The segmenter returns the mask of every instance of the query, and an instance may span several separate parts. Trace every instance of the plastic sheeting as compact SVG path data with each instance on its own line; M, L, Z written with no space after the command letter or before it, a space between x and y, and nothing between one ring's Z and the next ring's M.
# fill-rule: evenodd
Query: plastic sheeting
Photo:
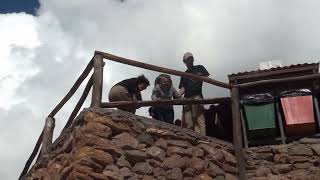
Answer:
M270 103L274 102L274 97L269 93L257 93L259 94L255 94L247 95L243 96L242 100L243 104L249 105L258 104L266 103Z

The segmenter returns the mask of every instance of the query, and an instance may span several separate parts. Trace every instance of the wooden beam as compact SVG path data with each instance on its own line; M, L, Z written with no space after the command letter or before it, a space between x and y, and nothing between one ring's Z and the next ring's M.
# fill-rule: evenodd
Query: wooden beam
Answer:
M27 173L34 159L38 152L42 142L43 132L43 130L40 135L41 136L39 136L34 149L33 150L33 151L27 161L22 172L21 173L19 177L19 180L25 179L24 178L24 177Z
M71 114L65 126L62 131L62 132L69 127L72 123L74 119L78 113L83 104L87 97L89 93L93 83L93 75L92 75L87 84L83 92L83 93L80 98Z
M52 117L47 117L46 120L43 133L43 137L41 151L40 157L42 157L49 154L51 152L52 142L53 132L55 125L55 119Z
M65 103L69 100L79 87L83 81L88 75L93 67L93 60L92 58L83 72L79 77L75 83L72 87L67 94L59 103L52 111L48 116L50 117L54 117L57 112L62 108Z
M181 99L168 100L148 101L127 101L109 102L105 102L101 103L101 107L104 108L111 108L127 106L135 106L142 107L147 106L166 105L182 105L201 104L206 104L225 103L230 102L230 98L229 98L223 97L225 98L219 98L203 99L199 100Z
M196 75L191 73L187 73L179 71L173 70L174 69L165 68L149 64L140 62L133 60L124 58L110 54L98 51L94 51L96 55L100 55L104 58L113 61L129 65L146 69L159 72L165 73L178 76L189 78L200 81L206 82L210 84L229 89L231 89L232 85L225 83L206 77Z
M91 103L91 107L95 108L99 108L101 103L102 98L103 80L103 57L100 55L95 55L94 58L94 67L93 82L92 99Z
M237 162L237 166L239 173L239 179L244 180L246 180L247 179L245 166L245 158L243 150L242 140L241 125L240 113L239 102L239 89L237 88L232 88L231 91L231 102L232 108L233 128L233 141L235 154Z
M313 74L311 75L307 75L295 77L284 78L278 79L273 79L257 81L253 82L240 84L236 85L237 86L240 88L248 88L257 86L266 85L270 85L284 83L294 82L299 81L303 81L316 79L320 79L320 74Z

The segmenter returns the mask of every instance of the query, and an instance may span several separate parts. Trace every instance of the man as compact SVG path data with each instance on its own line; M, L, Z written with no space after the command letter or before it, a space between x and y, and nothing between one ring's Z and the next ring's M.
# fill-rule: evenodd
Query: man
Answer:
M187 127L187 128L192 129L204 135L206 135L205 119L203 112L204 114L204 107L201 105L187 105L183 107L182 120L183 123L186 123ZM182 77L179 84L180 92L179 90L180 95L184 94L184 98L189 99L203 99L202 88L202 81L196 81L189 78L186 78ZM186 53L185 53L183 57L183 61L188 69L185 72L207 77L209 74L205 67L201 65L194 65L194 58L192 53L188 52Z
M169 100L173 98L176 99L180 98L179 94L173 86L172 81L170 76L166 74L161 74L156 78L155 82L155 85L153 89L151 99L155 101L158 100ZM152 117L155 119L165 122L173 124L174 118L174 110L172 105L167 105L163 106L157 105L159 106L154 106L152 109L153 112Z
M142 100L141 93L141 91L145 90L150 84L148 79L143 75L142 75L135 78L127 79L122 81L118 83L112 87L109 93L109 100L110 102L123 101L137 101ZM136 107L130 106L124 106L126 107L117 108L119 109L133 113L137 112L136 111Z

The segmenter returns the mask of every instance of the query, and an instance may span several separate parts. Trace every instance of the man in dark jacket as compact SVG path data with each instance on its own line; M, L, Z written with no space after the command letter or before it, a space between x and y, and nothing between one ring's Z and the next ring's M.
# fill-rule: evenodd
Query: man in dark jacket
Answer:
M204 107L201 105L187 105L183 107L182 120L187 126L187 128L192 129L204 135L206 134L205 119L203 114L204 112ZM184 94L184 98L187 99L203 99L202 88L202 81L198 81L188 78L186 78L182 77L180 81L179 87L180 89L180 94ZM184 72L191 73L201 76L209 76L209 74L205 67L201 65L194 65L194 58L192 54L193 53L186 52L183 57L183 61L187 67L187 70Z
M148 79L143 75L142 75L135 78L127 79L122 81L118 83L112 87L109 93L109 100L110 102L123 101L138 101L142 100L141 93L141 91L145 90L150 84ZM119 109L130 112L135 113L136 111L136 107L129 106L126 106L122 107L117 109Z

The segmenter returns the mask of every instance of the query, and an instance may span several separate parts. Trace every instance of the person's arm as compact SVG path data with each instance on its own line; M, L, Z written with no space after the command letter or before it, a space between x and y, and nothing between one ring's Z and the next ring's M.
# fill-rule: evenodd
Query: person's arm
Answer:
M198 71L197 75L208 77L210 74L209 73L204 66L200 65L199 66L199 73Z
M179 85L179 91L178 92L179 96L181 96L182 98L182 96L185 92L185 87L187 79L183 77L181 77Z
M151 98L153 101L160 100L161 100L159 97L160 92L158 87L156 85L153 89L152 93Z
M173 90L173 98L176 99L181 99L181 96L179 92L173 87L172 86Z

